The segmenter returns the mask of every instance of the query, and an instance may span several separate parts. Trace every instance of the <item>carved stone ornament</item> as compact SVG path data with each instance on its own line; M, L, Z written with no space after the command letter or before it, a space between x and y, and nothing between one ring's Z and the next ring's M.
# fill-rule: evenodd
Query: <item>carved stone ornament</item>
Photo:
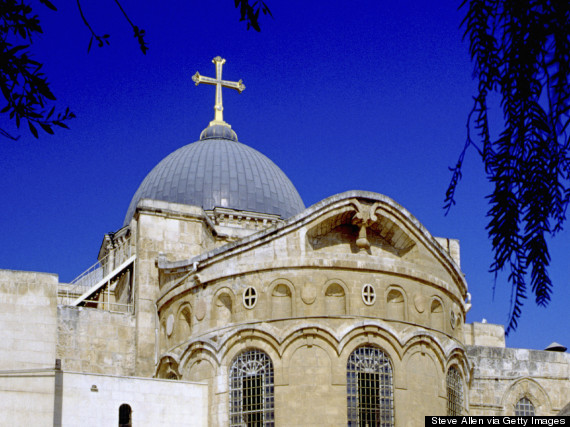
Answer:
M303 287L301 291L301 297L304 303L308 305L312 304L315 300L317 295L317 291L315 285L310 283L306 283Z
M376 202L370 206L360 204L358 201L354 201L357 207L357 213L353 216L352 221L353 224L359 227L359 234L355 244L360 250L362 252L368 252L371 246L367 236L367 228L374 224L378 219L374 212L380 203Z
M173 331L174 323L174 315L172 314L170 314L167 319L166 326L166 335L170 337Z
M414 304L416 309L419 313L423 313L425 310L425 302L424 298L420 295L416 295L414 298Z
M198 321L200 321L204 319L206 312L206 305L203 299L201 299L197 302L195 310L195 316Z

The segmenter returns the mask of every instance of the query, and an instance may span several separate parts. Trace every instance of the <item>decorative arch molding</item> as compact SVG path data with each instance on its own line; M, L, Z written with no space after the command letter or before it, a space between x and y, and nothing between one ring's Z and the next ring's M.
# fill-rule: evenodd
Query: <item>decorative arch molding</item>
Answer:
M442 299L438 296L431 296L429 304L429 316L430 314L429 323L431 328L438 331L445 332L446 327L445 318L445 305Z
M395 330L379 323L374 322L354 326L344 334L340 343L338 351L339 355L344 354L348 351L348 355L357 347L368 343L378 345L387 350L389 349L388 353L393 360L401 361L403 354L403 346Z
M328 246L332 246L341 242L350 244L353 252L364 251L370 253L371 246L380 246L399 256L404 255L416 245L415 240L411 236L411 232L404 222L394 217L388 210L381 207L382 203L378 201L355 198L348 200L345 205L329 212L318 218L310 225L307 234L307 242L310 248L317 250ZM326 239L330 233L336 233L332 238Z
M385 289L384 298L386 310L386 316L387 320L406 321L408 318L408 306L407 295L404 289L400 285L392 284Z
M206 359L210 360L214 367L218 367L220 364L220 359L218 355L218 349L209 344L209 343L202 340L194 340L183 348L179 357L179 371L183 374L191 361Z
M343 379L343 383L346 387L346 367L350 356L354 351L360 347L369 346L379 348L390 360L393 377L392 376L394 388L403 388L402 379L403 375L397 374L403 371L402 355L398 348L393 345L394 343L389 340L384 336L377 334L373 334L367 333L366 335L362 334L356 335L351 340L347 342L339 356L339 364L342 368Z
M291 233L300 231L304 227L311 227L321 221L327 215L335 211L340 212L345 208L354 209L357 203L370 205L377 204L374 215L385 216L395 223L406 229L412 239L419 244L423 245L452 277L453 287L459 291L464 298L467 292L467 285L462 273L451 257L435 239L413 215L389 197L377 193L362 191L350 191L332 196L308 208L303 212L284 221L282 225L259 232L224 246L223 248L215 248L199 256L186 260L172 262L159 257L158 268L166 273L173 270L191 271L195 263L199 263L199 269L203 270L223 260L253 249ZM159 304L164 299L168 299L168 295L162 295L159 299ZM165 292L170 294L171 290Z
M349 300L349 291L347 286L341 279L330 279L325 282L321 289L321 296L324 303L324 314L327 315L331 314L334 315L345 315L350 313Z
M468 357L464 348L457 346L450 350L447 356L446 371L453 365L455 365L463 377L466 386L471 384L473 378L472 375L472 366L470 366Z
M262 288L262 293L268 296L271 302L271 312L272 318L296 317L296 296L295 287L291 281L283 278L280 278L273 281L268 285Z
M213 303L211 309L211 325L214 327L221 327L233 322L235 313L236 297L232 289L226 286L223 286L215 291L212 299Z
M462 405L466 412L470 411L469 396L469 387L472 379L470 366L464 349L456 346L450 353L448 357L444 372L443 381L444 393L442 397L447 399L447 374L451 368L455 368L460 374L462 381Z
M402 365L407 366L412 358L416 355L420 354L423 357L427 357L432 361L434 366L439 369L439 373L444 374L445 362L442 358L443 354L437 350L442 350L436 345L432 345L435 343L421 339L412 343L408 343L405 348L402 360ZM402 383L403 388L407 389L409 384L408 369L404 369L405 374ZM441 380L438 384L438 392L440 396L445 392L441 390Z
M180 379L180 374L178 370L179 365L178 361L173 357L169 355L164 355L160 360L155 372L155 377L165 379Z
M291 330L285 337L281 346L283 355L293 352L300 347L316 345L316 343L332 357L333 355L338 358L338 351L339 341L332 330L316 325L304 325Z
M267 331L260 329L248 327L236 331L229 336L221 343L218 355L220 361L232 360L235 355L249 348L257 348L264 351L270 356L274 363L281 355L280 344L273 334Z
M433 360L436 366L443 372L445 371L446 362L446 358L444 350L438 340L429 334L417 334L409 339L406 343L403 349L403 359L409 358L413 354L420 353L429 355Z
M338 357L336 344L329 335L315 329L303 329L303 333L297 335L287 342L287 345L283 347L282 358L283 375L281 384L286 385L290 384L290 379L289 375L292 367L291 361L297 352L305 348L311 348L315 347L321 349L328 358L330 369L329 373L332 384L339 384L338 379L338 371L337 367Z
M502 415L514 415L514 408L519 399L526 397L533 405L535 409L535 415L551 415L552 408L552 404L548 395L542 386L534 379L527 377L523 377L513 382L508 388L503 397L501 402L502 408Z
M186 341L190 338L192 331L192 315L193 311L190 302L184 301L179 307L176 313L174 325L174 331L173 336L176 343L181 343Z

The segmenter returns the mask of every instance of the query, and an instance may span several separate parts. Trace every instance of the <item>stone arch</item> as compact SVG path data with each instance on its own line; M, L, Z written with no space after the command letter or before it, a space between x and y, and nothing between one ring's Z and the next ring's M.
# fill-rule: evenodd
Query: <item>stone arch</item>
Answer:
M403 354L403 360L413 354L419 352L423 355L426 354L433 359L433 361L438 371L442 374L437 377L441 380L446 368L446 357L442 345L434 335L426 331L421 331L409 338L404 345ZM442 397L444 394L444 388L438 385L438 391ZM440 380L438 384L444 384Z
M406 306L407 308L406 293L400 286L392 285L386 289L386 318L388 319L400 321L406 321L407 317L407 313Z
M265 420L275 420L275 398L274 363L268 354L262 350L255 348L249 348L237 354L231 362L228 371L229 411L229 421L231 426L252 425L260 425Z
M280 346L278 341L273 335L266 331L248 327L241 329L237 329L229 336L225 339L217 353L222 365L229 363L240 352L248 348L257 348L266 352L271 358L277 367L276 361L281 359Z
M403 376L402 374L403 370L402 360L403 354L403 350L398 341L387 331L377 328L373 330L367 325L363 325L351 331L345 343L342 347L339 358L344 378L343 384L346 384L346 374L345 370L347 365L348 359L354 350L359 347L370 345L377 347L383 351L390 359L392 365L394 386L396 388L400 388L404 387Z
M385 349L372 341L355 346L345 357L340 357L345 363L342 370L345 378L347 400L346 404L347 410L347 419L350 425L362 424L372 422L375 426L378 421L377 416L382 420L382 425L394 425L395 413L395 372L393 360Z
M515 405L521 398L526 397L533 404L535 411L535 415L539 416L552 415L552 409L551 402L546 392L539 383L532 379L527 377L525 377L513 382L506 391L501 402L502 406L502 415L510 416L514 415Z
M368 323L359 325L350 329L343 337L339 345L339 354L344 355L340 357L348 358L347 351L349 355L357 346L369 343L373 343L384 350L389 352L392 362L396 364L398 369L404 353L403 349L396 331L387 325L375 324Z
M176 318L175 325L175 330L174 334L176 342L179 343L187 341L190 337L192 333L192 306L188 303L183 303L179 308Z
M344 315L348 313L347 294L348 294L346 285L341 281L337 279L333 279L326 282L323 287L324 305L324 311L325 315Z
M294 317L296 313L294 302L294 286L288 280L282 279L277 279L271 283L268 294L270 295L271 301L271 317L275 319L278 318L287 318Z
M442 301L439 297L432 297L430 304L430 325L432 329L444 332L445 330L445 326L444 305Z
M176 380L180 378L180 374L178 370L178 362L172 357L167 355L162 357L157 368L156 375L157 378L168 379L176 379Z
M303 347L311 348L315 346L326 352L331 362L331 375L335 375L334 362L338 357L337 346L338 342L330 332L316 326L302 328L296 329L289 334L287 336L282 344L282 357L284 373L283 381L287 384L289 380L289 372L291 364L291 359L296 352Z
M283 355L283 381L287 384L288 396L305 396L318 395L320 400L331 402L335 400L337 396L331 385L336 383L335 378L337 355L332 347L318 335L308 334L298 337L287 349ZM287 421L293 425L317 425L323 423L324 414L320 411L297 411L295 399L281 399L282 413L288 414Z
M469 394L466 391L466 384L465 377L462 373L461 370L457 364L453 363L448 368L446 373L447 415L450 416L459 416L465 414L466 403Z
M215 419L218 408L216 402L216 377L218 374L218 362L213 354L207 349L197 346L191 350L181 362L179 371L183 380L188 381L206 382L208 385L208 415L209 419Z
M234 318L235 296L230 288L225 287L220 289L214 294L211 319L212 319L212 327L222 327L233 322Z
M166 319L163 318L160 323L159 345L160 351L161 349L161 353L165 352L168 346L168 339L166 331Z

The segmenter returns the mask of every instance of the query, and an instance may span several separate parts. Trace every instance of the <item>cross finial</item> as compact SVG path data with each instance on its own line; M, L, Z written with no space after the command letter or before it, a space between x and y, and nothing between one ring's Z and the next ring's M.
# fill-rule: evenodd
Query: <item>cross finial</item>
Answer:
M216 86L216 97L214 111L215 109L215 116L214 121L210 122L210 126L217 125L224 125L231 128L232 127L223 120L222 86L223 87L234 89L240 93L246 88L241 79L237 82L222 80L222 67L226 60L217 55L212 61L216 67L216 78L207 77L200 75L198 71L192 78L196 85L196 86L202 83Z

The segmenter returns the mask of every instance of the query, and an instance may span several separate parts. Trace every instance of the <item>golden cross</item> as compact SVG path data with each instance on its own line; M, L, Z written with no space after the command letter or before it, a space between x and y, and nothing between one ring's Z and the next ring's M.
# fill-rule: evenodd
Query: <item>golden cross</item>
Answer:
M215 85L216 87L215 117L214 121L210 122L210 125L222 124L223 125L229 126L223 119L222 87L234 89L240 93L246 88L241 79L237 82L222 80L222 67L226 60L217 55L212 61L216 67L216 78L204 77L197 72L192 78L197 87L200 83Z

